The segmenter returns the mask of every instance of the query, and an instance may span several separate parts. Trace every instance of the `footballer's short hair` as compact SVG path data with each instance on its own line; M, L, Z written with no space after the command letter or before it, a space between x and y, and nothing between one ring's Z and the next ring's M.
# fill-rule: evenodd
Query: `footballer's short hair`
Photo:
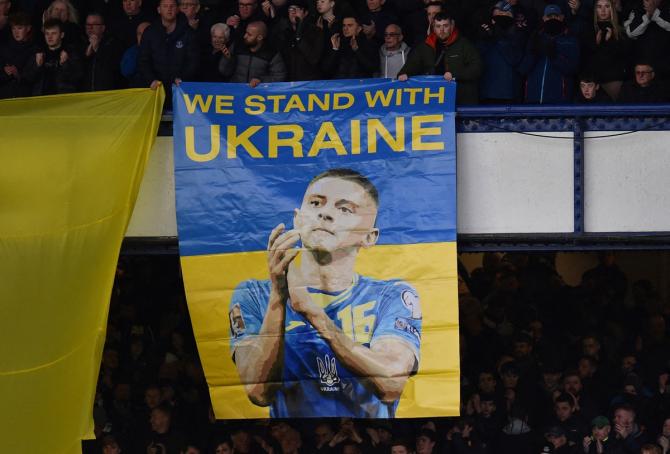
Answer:
M353 182L361 186L374 202L377 208L379 205L379 197L378 190L371 181L360 173L351 169L343 168L335 168L327 170L316 176L308 183L308 188L318 181L327 178L334 178L341 179Z

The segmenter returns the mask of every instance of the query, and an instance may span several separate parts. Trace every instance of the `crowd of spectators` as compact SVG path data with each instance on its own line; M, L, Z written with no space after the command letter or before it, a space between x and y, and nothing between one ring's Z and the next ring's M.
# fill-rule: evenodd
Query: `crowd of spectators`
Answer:
M94 412L97 441L84 443L85 453L290 454L322 453L335 454L498 454L578 453L631 454L667 454L670 447L670 340L666 323L670 310L649 281L643 279L630 283L611 253L600 253L598 265L584 273L578 286L567 285L556 270L554 254L483 254L482 265L471 272L459 265L459 302L461 362L461 417L408 420L367 420L335 419L215 421L203 371L199 361L179 273L177 256L130 256L121 258L114 287Z
M0 98L165 85L170 100L171 85L187 81L236 82L256 86L262 82L388 77L403 80L416 75L437 74L458 82L457 104L479 104L604 102L648 103L669 101L667 83L670 73L670 1L661 0L220 0L0 0Z

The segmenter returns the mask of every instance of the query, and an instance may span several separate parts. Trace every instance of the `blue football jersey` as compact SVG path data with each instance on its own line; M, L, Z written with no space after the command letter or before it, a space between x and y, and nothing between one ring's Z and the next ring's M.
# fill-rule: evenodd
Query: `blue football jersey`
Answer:
M272 418L345 416L359 418L393 418L398 402L388 404L381 401L362 377L358 377L341 364L328 344L307 321L303 316L293 311L287 302L284 335L285 339L283 373L283 385L277 394L270 410ZM377 280L357 275L351 286L342 292L329 293L314 289L309 289L312 299L323 307L326 313L343 332L356 342L369 347L379 340L390 337L404 341L415 352L415 373L420 359L421 313L418 295L411 286L400 280ZM257 334L260 330L269 299L270 281L249 280L240 284L234 292L230 305L231 349L234 358L236 346L246 338Z

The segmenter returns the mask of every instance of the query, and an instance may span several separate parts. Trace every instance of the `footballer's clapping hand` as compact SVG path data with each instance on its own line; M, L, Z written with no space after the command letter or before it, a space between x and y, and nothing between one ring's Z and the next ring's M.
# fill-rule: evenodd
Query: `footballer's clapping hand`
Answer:
M267 260L271 284L271 291L274 292L284 300L289 296L287 277L288 267L292 260L296 257L300 250L294 248L300 238L298 230L285 230L285 225L282 223L273 229L270 235L267 246L268 256Z

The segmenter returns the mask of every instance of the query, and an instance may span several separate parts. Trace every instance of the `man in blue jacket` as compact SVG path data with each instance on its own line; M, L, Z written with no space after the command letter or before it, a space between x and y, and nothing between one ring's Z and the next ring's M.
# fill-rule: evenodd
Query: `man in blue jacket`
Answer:
M552 104L561 103L570 103L573 97L574 77L578 69L579 59L579 45L576 37L569 33L565 21L565 16L558 5L551 4L546 6L542 20L542 24L535 34L530 38L524 59L519 70L526 75L525 99L526 103Z

